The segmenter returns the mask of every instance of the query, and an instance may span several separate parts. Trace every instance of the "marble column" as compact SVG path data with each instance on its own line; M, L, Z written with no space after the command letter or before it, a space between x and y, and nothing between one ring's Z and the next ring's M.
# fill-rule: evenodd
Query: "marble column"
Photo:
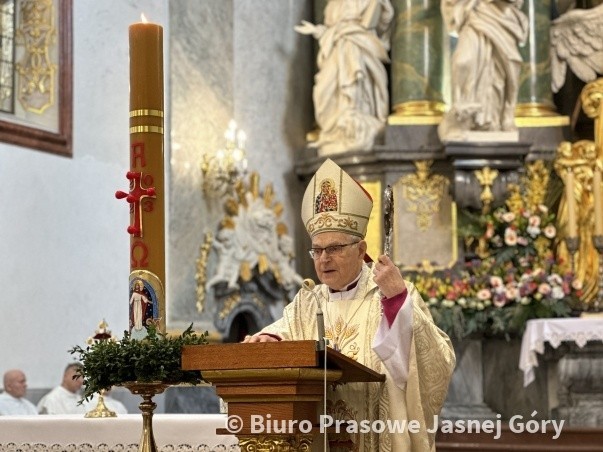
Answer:
M550 32L551 16L551 0L526 0L523 4L522 10L527 15L529 22L529 32L528 39L525 45L519 48L523 61L520 77L520 83L516 108L516 117L539 117L558 116L554 105L551 86Z
M448 41L440 11L440 2L436 0L392 0L396 15L391 42L391 69L390 88L394 117L442 116L445 108L444 91L444 72L446 56L444 43Z

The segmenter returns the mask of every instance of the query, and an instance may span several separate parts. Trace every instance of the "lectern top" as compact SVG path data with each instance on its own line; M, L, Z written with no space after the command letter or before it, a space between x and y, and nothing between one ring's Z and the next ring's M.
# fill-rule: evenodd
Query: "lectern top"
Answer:
M296 368L324 368L324 352L316 352L316 341L310 340L304 341L287 341L256 343L246 343L214 344L182 347L182 369L206 371L223 370L261 369ZM327 348L327 369L340 369L343 373L339 382L354 382L385 381L385 375L379 373L328 347Z

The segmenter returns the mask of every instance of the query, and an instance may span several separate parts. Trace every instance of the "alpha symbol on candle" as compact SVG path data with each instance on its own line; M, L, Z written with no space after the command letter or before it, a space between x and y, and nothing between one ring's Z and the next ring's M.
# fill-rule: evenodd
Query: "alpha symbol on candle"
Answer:
M143 142L137 142L131 144L131 164L133 168L138 167L136 166L144 167L146 166L145 149Z
M134 223L127 228L128 233L137 237L142 237L143 228L142 219L142 201L146 198L156 198L155 187L143 188L141 184L141 180L143 176L143 172L135 172L129 171L126 175L127 179L131 181L130 188L130 192L126 193L122 191L117 191L115 195L118 199L126 198L126 201L132 205L134 210ZM151 211L153 207L145 206L145 211Z

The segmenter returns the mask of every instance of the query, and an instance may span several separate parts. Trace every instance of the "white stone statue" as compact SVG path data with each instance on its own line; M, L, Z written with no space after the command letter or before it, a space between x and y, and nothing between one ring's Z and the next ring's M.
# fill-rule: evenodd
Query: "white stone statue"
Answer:
M452 56L452 105L450 111L446 113L438 130L441 141L465 140L467 131L515 131L514 116L519 84L518 82L522 60L518 47L526 42L528 30L528 19L520 9L523 0L443 0L441 4L442 15L450 34L458 36L456 48Z
M595 80L598 74L603 74L603 3L591 9L574 9L568 11L553 21L551 25L551 64L552 86L553 92L558 92L565 82L567 66L569 66L573 73L584 82L589 82Z
M318 140L310 145L318 148L321 155L371 149L378 134L383 130L389 111L389 103L387 74L383 64L389 61L389 28L394 15L394 10L389 0L329 0L324 11L324 24L315 25L305 21L295 27L296 32L312 36L319 41L319 49L317 59L318 72L315 78L313 97L316 121L320 129Z
M271 205L267 200L272 198L272 189L270 185L265 191L269 196L259 196L258 192L252 189L242 194L236 209L236 215L228 216L223 222L223 226L217 234L217 239L213 244L219 259L215 274L206 282L206 292L215 285L222 282L227 282L228 289L239 289L239 277L251 276L244 274L257 268L259 274L269 271L273 272L279 284L287 290L301 286L302 278L294 269L292 265L293 254L293 239L283 232L287 228L277 220L281 209Z
M237 253L237 249L240 248L237 242L235 229L224 227L217 234L216 239L212 244L219 256L219 261L214 276L207 281L206 286L207 292L216 284L223 282L227 282L228 289L235 289L239 287L238 283L240 264L240 253Z

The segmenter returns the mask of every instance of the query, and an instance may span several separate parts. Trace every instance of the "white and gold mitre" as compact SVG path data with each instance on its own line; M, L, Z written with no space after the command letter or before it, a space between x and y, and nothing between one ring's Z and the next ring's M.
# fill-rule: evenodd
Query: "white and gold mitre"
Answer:
M373 203L371 198L363 187L331 160L327 159L320 167L312 178L307 187L302 202L301 216L305 227L311 238L320 233L332 231L352 234L364 238Z

